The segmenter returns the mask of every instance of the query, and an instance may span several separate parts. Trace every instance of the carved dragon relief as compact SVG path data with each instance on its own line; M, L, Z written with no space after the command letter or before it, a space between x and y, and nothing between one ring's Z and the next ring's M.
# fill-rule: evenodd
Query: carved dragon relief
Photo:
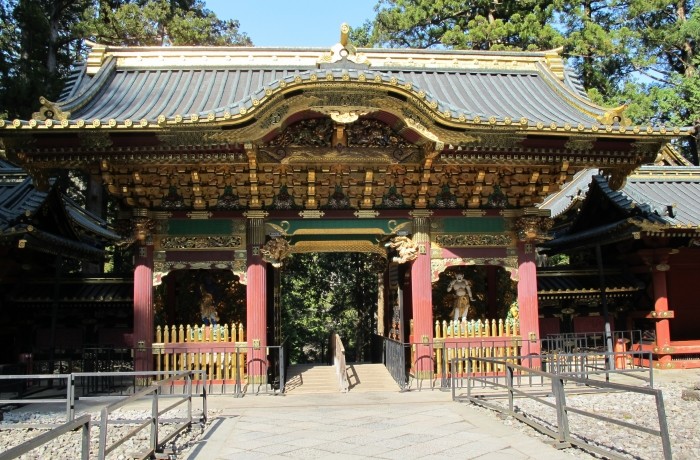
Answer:
M284 259L292 252L289 243L285 238L279 237L274 237L268 241L265 245L260 248L260 252L264 261L272 264L276 268L281 267Z
M417 243L407 236L398 236L391 239L385 246L395 251L396 255L392 258L392 262L400 264L406 263L417 259L419 254L419 248Z

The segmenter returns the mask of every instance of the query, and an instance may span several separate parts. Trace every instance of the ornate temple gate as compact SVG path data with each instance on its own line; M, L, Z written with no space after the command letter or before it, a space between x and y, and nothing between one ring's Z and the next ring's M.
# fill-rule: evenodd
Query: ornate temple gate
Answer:
M44 101L31 120L0 121L0 133L9 157L22 164L42 187L56 169L81 168L132 212L134 255L134 338L136 369L151 369L154 324L153 288L167 271L182 268L218 268L232 270L247 287L246 336L250 362L262 362L267 341L267 305L274 291L268 286L270 262L278 262L285 252L360 250L393 258L384 245L392 239L413 249L397 247L402 264L387 273L384 298L386 317L396 303L412 318L418 376L427 375L432 369L429 344L435 330L431 284L440 271L459 265L503 266L517 282L521 335L527 340L538 340L535 246L547 231L547 218L535 206L584 168L599 167L619 186L628 172L651 159L676 134L663 127L632 127L621 108L607 109L593 105L580 90L557 52L493 52L357 49L347 41L348 27L343 28L340 41L327 52L310 49L205 48L189 47L147 48L111 47L94 44L85 65L75 71L59 102ZM393 333L387 319L384 335Z

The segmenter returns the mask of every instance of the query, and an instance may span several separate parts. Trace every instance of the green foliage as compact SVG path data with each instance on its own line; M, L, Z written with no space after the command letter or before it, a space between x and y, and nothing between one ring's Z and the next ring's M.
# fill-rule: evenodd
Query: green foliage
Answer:
M293 363L328 361L329 343L331 332L336 331L343 341L348 361L360 361L367 357L371 334L376 331L375 313L377 304L378 277L375 266L377 262L371 255L355 253L313 253L309 254L295 254L286 259L281 273L282 321L282 335Z
M553 48L562 43L562 38L550 21L553 13L552 2L547 0L505 0L497 2L490 0L465 1L453 0L380 0L377 5L377 15L372 25L365 24L359 37L370 37L369 43L376 45L419 48L446 47L458 49L528 50Z
M240 31L238 20L221 20L199 0L0 0L0 117L29 119L38 106L41 95L52 101L57 99L73 63L82 59L86 51L83 39L111 45L251 45L249 37Z
M248 35L240 32L238 21L222 21L200 1L141 0L129 2L111 2L101 1L86 9L77 28L82 36L104 44L133 46L196 45L251 45Z

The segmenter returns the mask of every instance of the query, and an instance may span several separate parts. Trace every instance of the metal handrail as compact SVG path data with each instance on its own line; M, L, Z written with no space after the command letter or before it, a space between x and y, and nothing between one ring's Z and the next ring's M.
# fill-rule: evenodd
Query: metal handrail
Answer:
M337 333L333 332L333 348L334 364L339 384L340 391L344 393L348 392L349 388L349 384L347 374L347 367L344 346L340 337Z
M164 380L156 381L148 387L135 393L127 398L113 403L103 408L101 412L98 458L101 459L145 428L150 426L150 431L148 451L149 455L153 455L159 446L163 445L182 431L190 428L193 422L192 413L192 377L195 371L181 371L176 373L171 377ZM148 396L152 397L151 417L138 425L133 429L108 445L107 430L109 422L109 415L118 409L138 400ZM182 423L176 426L166 439L159 439L159 416L187 402L187 416ZM159 411L159 396L161 388L183 378L186 383L186 392L181 396L177 396L180 400ZM206 389L203 393L203 423L207 419ZM202 377L206 380L206 374Z
M89 432L90 428L91 416L87 414L73 420L69 421L49 431L0 453L0 460L8 460L17 458L21 455L25 454L49 442L62 435L82 427L81 446L81 460L89 460L90 444L90 436Z
M662 394L661 390L585 378L573 375L546 372L515 364L513 362L489 358L470 357L464 360L467 381L466 394L457 395L456 389L458 376L453 375L451 379L453 401L465 400L511 416L556 439L558 447L568 447L574 445L609 458L621 459L626 458L595 445L583 438L572 437L569 422L569 413L591 418L660 437L664 459L672 460L671 446ZM621 391L649 395L655 398L659 426L658 430L648 428L567 405L565 382L571 382L588 387L614 391ZM514 400L515 396L526 397L556 410L555 431L531 418L525 416L522 410L516 410ZM515 375L530 375L551 381L551 393L555 398L555 404L545 400L536 394L532 394L517 388ZM471 389L475 381L507 391L508 407L488 402L489 394L472 395ZM495 366L502 366L505 370L505 379L477 376L471 372L472 361L488 362ZM454 365L460 358L453 358ZM533 359L541 358L544 356L537 356ZM500 394L492 397L502 397Z

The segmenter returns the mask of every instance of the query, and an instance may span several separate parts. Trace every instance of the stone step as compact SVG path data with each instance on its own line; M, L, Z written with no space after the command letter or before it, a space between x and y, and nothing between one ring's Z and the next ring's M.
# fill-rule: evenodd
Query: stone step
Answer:
M334 366L324 365L294 365L289 367L287 374L287 382L285 388L286 393L302 394L323 393L336 393L340 391L339 385ZM399 388L383 364L349 363L346 368L350 392L398 391Z

